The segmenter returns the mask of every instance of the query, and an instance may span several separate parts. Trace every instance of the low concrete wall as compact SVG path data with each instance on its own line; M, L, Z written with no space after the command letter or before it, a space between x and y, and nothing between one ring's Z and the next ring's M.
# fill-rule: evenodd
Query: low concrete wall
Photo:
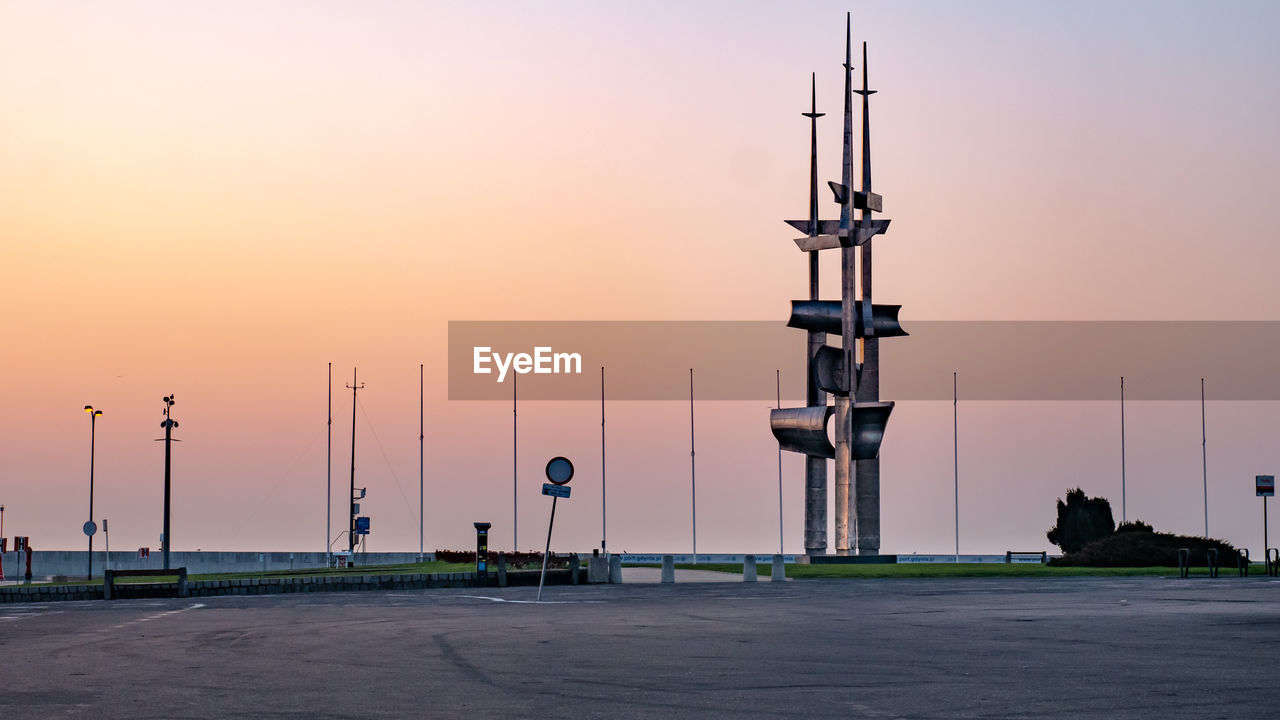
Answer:
M187 566L189 574L277 571L295 569L322 568L326 566L326 554L321 552L259 552L183 551L170 553L170 568ZM84 579L88 561L88 551L57 551L35 550L32 554L32 579L42 579L57 575ZM110 567L114 569L158 569L163 567L163 557L157 549L152 550L149 558L139 558L136 550L110 552ZM414 563L418 557L417 552L397 553L357 553L354 566ZM5 580L22 579L25 572L25 555L13 551L2 554ZM100 579L107 566L107 552L96 550L93 554L93 574ZM425 553L424 560L435 560L434 553Z
M343 575L315 577L285 577L195 581L188 581L188 597L197 597L315 592L338 592L443 588L496 587L499 582L496 573L490 573L478 583L476 572L425 574ZM92 584L64 585L24 585L0 587L0 604L103 599L103 586L101 582ZM113 599L120 599L177 597L178 582L155 583L117 583L113 585ZM581 570L576 577L568 570L549 570L546 575L546 585L576 584L581 578ZM522 586L537 585L540 572L531 570L509 572L509 584Z
M927 564L935 563L939 564L956 563L956 556L943 554L935 555L905 554L898 554L895 561L900 564L916 563ZM1006 555L970 555L960 554L958 562L962 564L988 563L997 563L1002 564L1007 562ZM1041 564L1041 557L1027 553L1013 555L1011 562L1015 564Z
M642 554L624 553L619 555L623 564L656 564L660 565L666 556L671 556L676 564L693 564L695 560L693 554ZM742 564L748 555L742 554L709 554L699 553L696 557L696 562L706 564ZM791 564L797 562L797 556L788 554L783 556L786 563ZM584 556L591 555L587 552Z

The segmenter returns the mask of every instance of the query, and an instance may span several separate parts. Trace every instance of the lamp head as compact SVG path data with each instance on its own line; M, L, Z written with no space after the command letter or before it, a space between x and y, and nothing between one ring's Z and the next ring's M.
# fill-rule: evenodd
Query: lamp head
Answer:
M83 410L87 413L92 413L94 408L90 405L86 405Z

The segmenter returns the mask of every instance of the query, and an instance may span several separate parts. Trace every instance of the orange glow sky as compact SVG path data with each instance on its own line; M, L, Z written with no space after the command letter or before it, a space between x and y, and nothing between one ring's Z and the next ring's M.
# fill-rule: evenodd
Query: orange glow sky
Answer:
M787 301L806 292L805 265L781 220L803 215L807 194L809 72L817 70L822 179L837 178L844 10L854 10L854 39L870 41L875 181L894 229L877 247L877 299L904 304L904 326L914 319L1280 319L1277 141L1280 6L1270 3L803 3L120 3L10 3L0 9L0 426L0 503L6 504L5 535L28 534L36 548L82 548L88 496L88 402L106 410L99 424L95 515L112 519L113 549L159 544L161 395L176 393L181 439L175 463L174 549L323 549L326 362L340 389L355 364L367 385L357 462L375 527L370 550L417 549L417 363L427 365L427 548L469 546L472 520L494 521L493 546L510 545L510 407L446 401L444 332L449 319L785 319ZM1104 403L962 405L962 551L1044 548L1054 497L1070 486L1119 498L1118 408ZM640 551L688 550L687 408L678 403L618 403L610 408L610 548ZM707 403L698 410L699 551L766 551L776 547L776 456L763 403ZM885 552L946 552L952 544L950 404L902 404L883 447ZM537 490L546 458L565 453L581 466L556 544L583 550L599 543L599 409L588 402L522 405L520 546L539 545L547 507ZM1176 532L1201 530L1199 407L1136 402L1129 411L1129 513ZM1211 534L1260 548L1253 474L1280 470L1274 439L1280 408L1268 403L1210 403ZM349 397L335 393L334 499L343 503L350 425ZM785 457L787 552L800 552L801 461ZM834 298L838 268L828 261L823 292Z

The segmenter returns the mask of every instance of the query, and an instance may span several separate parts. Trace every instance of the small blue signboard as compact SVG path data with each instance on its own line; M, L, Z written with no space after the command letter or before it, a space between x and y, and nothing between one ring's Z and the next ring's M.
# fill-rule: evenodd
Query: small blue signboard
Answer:
M571 489L568 485L558 485L550 483L544 483L542 487L542 494L548 496L560 498L569 498Z
M1275 490L1275 479L1273 475L1256 475L1256 497L1265 497L1274 496Z
M370 530L370 517L357 517L355 522L356 534L365 535L369 534Z

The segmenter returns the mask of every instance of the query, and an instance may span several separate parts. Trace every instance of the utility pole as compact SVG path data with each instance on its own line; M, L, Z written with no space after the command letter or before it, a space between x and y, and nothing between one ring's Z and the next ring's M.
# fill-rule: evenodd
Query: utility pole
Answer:
M353 384L345 386L353 391L351 452L350 489L349 496L349 526L348 530L349 542L349 553L354 554L355 536L355 522L356 514L354 489L356 437L356 414L357 392L365 386L358 382L358 369L353 367Z

